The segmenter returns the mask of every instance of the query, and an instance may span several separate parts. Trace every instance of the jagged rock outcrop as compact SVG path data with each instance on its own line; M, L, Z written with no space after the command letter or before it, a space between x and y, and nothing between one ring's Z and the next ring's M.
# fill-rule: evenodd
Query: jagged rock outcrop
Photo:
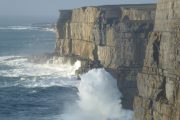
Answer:
M137 94L136 77L138 72L142 67L148 35L149 32L153 30L154 21L155 15L155 11L156 5L152 4L148 5L144 4L142 5L120 5L91 7L87 7L79 8L72 10L60 10L60 17L57 23L57 37L55 53L62 56L71 56L76 57L84 61L82 69L84 71L90 68L102 66L106 68L113 74L118 78L119 87L125 96L124 95L123 105L127 108L132 108L133 97Z
M139 95L135 98L134 103L135 116L135 120L180 120L180 6L180 0L158 0L156 15L154 31L149 35L148 46L147 44L146 54L143 67L142 72L138 74L138 85Z

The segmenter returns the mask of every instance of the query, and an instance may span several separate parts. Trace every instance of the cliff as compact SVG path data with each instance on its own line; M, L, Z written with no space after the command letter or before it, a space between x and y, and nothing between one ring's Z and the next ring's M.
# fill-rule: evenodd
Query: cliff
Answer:
M146 51L146 54L142 71L138 75L138 87L139 95L135 98L134 102L135 118L137 120L180 120L180 6L180 0L159 0L157 6L154 31L150 35L148 39L148 43Z
M124 95L123 103L124 107L132 109L133 101L134 96L137 95L137 91L136 78L138 72L142 67L145 54L146 45L147 43L148 33L153 30L155 15L155 11L156 5L152 4L148 5L144 4L142 5L115 5L92 7L87 7L79 8L71 10L60 10L60 16L57 23L57 37L55 53L61 56L68 56L82 60L82 67L80 71L86 71L89 69L96 67L104 67L112 73L118 80L118 84L120 89Z

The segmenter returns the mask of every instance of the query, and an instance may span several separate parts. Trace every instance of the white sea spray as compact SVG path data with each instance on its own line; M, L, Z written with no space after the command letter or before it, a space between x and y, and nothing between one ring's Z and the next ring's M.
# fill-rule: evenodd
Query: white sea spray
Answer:
M122 96L118 89L116 80L107 72L103 69L95 69L91 70L87 73L82 75L80 85L78 86L79 94L78 92L79 98L79 100L73 105L67 106L67 109L65 110L65 114L62 115L63 120L132 120L133 118L133 112L129 110L126 110L122 108L121 101L120 99Z

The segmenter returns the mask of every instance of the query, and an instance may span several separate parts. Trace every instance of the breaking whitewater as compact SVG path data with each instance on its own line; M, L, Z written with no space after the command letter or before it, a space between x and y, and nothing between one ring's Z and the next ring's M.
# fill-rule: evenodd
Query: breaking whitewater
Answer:
M11 27L0 29L0 34L4 35L4 37L1 36L0 43L1 41L0 50L0 112L0 120L133 120L133 112L128 110L123 109L121 103L121 99L123 96L118 89L116 81L110 74L103 69L94 69L80 76L80 80L75 76L75 72L81 65L80 61L76 61L74 65L71 65L68 61L67 63L59 62L58 63L51 59L42 64L33 63L28 60L30 53L32 54L40 52L39 54L41 54L48 51L52 53L52 49L47 49L48 46L53 44L55 40L52 36L55 34L50 31L42 31L42 29L32 29L32 27L24 27L16 29L9 29ZM22 47L27 45L27 43L33 47ZM21 48L17 45L22 44ZM10 37L6 36L5 34L12 36ZM48 47L53 49L53 46ZM40 47L34 48L39 45ZM61 61L61 58L58 60Z

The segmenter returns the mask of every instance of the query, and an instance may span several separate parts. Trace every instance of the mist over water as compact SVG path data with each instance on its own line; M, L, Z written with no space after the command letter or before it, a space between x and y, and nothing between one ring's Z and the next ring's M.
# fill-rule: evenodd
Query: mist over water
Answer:
M118 89L116 80L107 72L103 69L94 69L92 70L91 70L87 73L82 75L81 77L81 81L78 87L79 93L78 91L79 100L77 100L75 104L67 107L64 115L62 115L63 120L132 120L133 118L133 112L122 108L121 101L120 99L122 96Z

